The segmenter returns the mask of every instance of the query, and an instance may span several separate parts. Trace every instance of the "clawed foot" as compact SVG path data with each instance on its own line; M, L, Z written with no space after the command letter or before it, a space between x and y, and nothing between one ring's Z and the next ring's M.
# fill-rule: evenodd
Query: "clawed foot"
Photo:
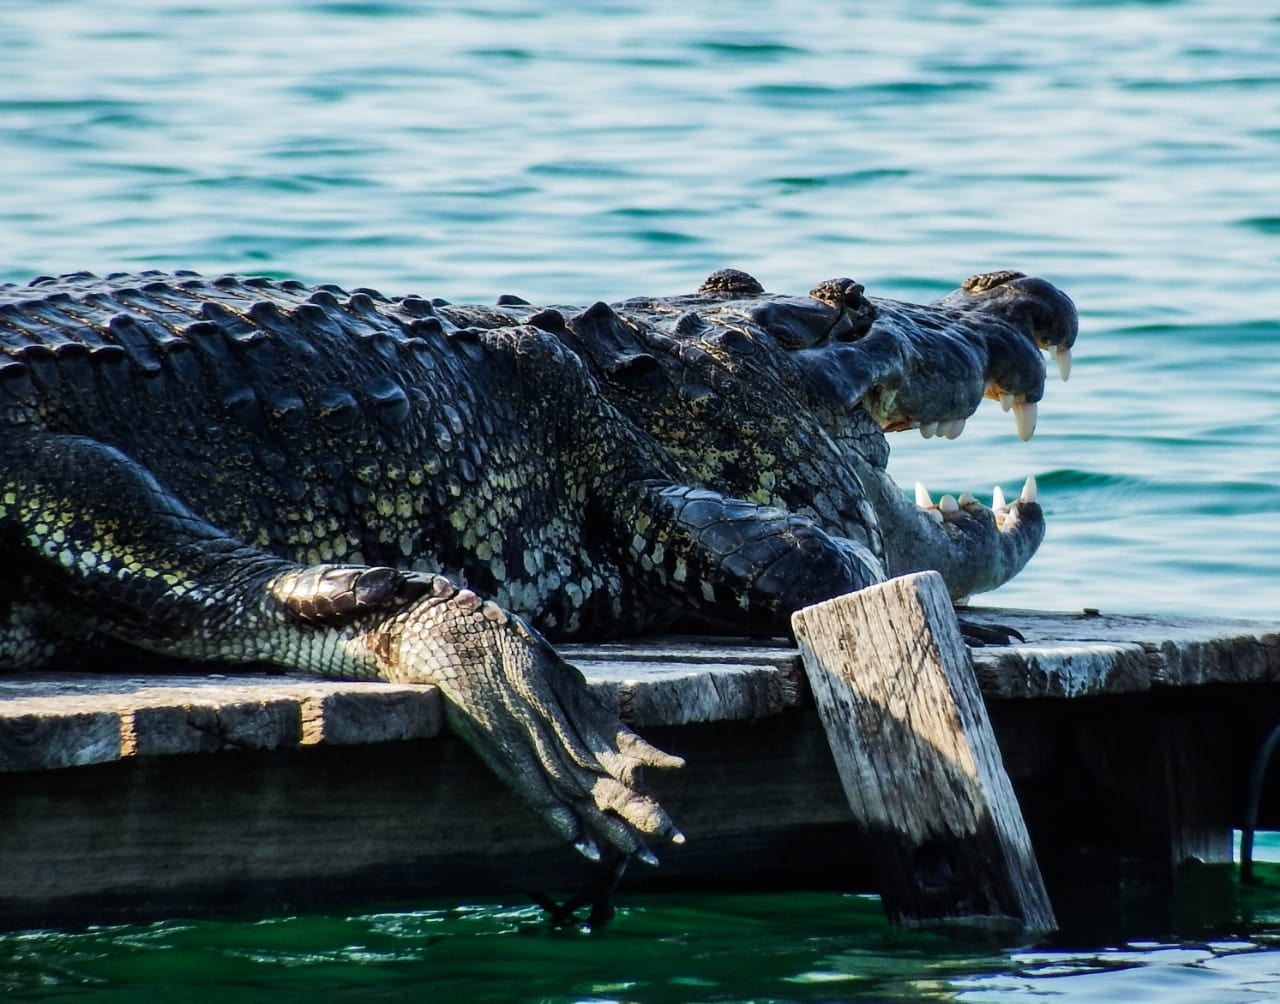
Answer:
M962 638L969 647L1004 646L1012 644L1014 639L1025 643L1025 637L1016 629L1003 625L996 624L988 625L980 624L960 618L959 625Z
M601 866L585 888L562 903L558 903L547 894L535 891L529 893L530 898L547 912L549 924L554 928L584 926L593 930L598 929L610 921L616 914L612 899L629 863L629 858L615 852L608 863ZM591 906L586 918L579 917L577 911L586 906Z
M657 839L681 843L684 839L660 804L639 786L643 767L673 768L684 764L680 758L664 753L627 728L589 689L580 672L518 618L437 576L428 592L368 635L368 644L378 655L382 675L391 680L436 683L445 698L446 720L506 784L531 805L556 832L591 860L601 860L602 849L656 864L647 844Z

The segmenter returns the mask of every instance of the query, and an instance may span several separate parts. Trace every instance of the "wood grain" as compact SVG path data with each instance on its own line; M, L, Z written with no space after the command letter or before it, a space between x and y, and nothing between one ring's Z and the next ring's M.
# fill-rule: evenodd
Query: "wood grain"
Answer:
M1004 769L999 750L945 586L936 571L906 576L797 611L793 623L810 684L851 808L872 839L884 908L898 921L917 925L950 922L1019 927L1032 933L1053 930L1057 926L1012 785Z

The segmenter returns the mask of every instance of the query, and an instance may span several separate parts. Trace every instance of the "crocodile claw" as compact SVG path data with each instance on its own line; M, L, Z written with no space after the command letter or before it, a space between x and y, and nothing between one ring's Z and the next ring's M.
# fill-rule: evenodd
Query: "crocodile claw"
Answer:
M675 768L684 761L656 748L632 731L589 690L582 675L521 620L465 589L438 590L414 602L373 632L371 643L389 680L437 684L446 700L446 722L555 832L589 858L599 860L602 848L649 863L655 860L646 843L659 838L679 843L684 840L661 805L639 786L643 767Z
M1014 640L1025 643L1026 639L1018 630L1008 626L997 624L986 625L967 620L963 617L959 617L959 627L963 640L970 647L1007 646L1012 644Z

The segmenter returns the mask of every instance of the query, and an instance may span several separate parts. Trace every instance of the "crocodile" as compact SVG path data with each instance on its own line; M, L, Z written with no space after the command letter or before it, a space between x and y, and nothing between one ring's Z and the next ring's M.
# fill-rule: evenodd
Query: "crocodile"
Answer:
M1078 324L1072 300L1048 282L1014 271L986 272L930 305L869 297L853 279L823 281L806 296L768 294L753 276L730 268L711 275L694 294L579 307L537 306L510 295L483 306L261 277L204 277L192 271L65 275L0 286L0 461L0 669L98 660L109 647L212 665L266 663L313 675L433 683L444 695L448 725L566 841L590 858L656 860L652 846L684 838L641 780L642 767L675 768L682 760L652 747L599 702L553 643L689 628L783 635L795 609L914 570L937 568L955 598L996 587L1017 573L1042 541L1045 519L1033 493L988 507L970 496L910 499L887 475L887 433L908 429L954 438L985 396L1013 411L1021 438L1032 434L1050 355L1066 378Z

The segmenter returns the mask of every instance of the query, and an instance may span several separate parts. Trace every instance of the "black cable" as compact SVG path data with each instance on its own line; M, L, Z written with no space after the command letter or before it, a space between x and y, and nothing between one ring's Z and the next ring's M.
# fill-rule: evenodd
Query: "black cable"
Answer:
M1262 788L1267 768L1280 741L1280 723L1277 723L1260 747L1252 769L1250 780L1241 844L1240 880L1244 883L1252 884L1258 882L1253 873L1252 854Z

